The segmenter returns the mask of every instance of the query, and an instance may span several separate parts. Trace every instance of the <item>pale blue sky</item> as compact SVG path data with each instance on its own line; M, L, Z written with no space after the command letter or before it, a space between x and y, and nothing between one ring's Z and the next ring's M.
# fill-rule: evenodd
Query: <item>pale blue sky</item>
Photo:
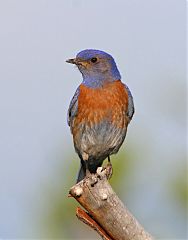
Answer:
M153 233L157 233L157 224L162 222L165 226L159 236L181 238L185 235L185 219L183 214L173 211L174 205L170 202L167 208L164 199L166 195L159 194L166 191L163 181L172 177L185 166L186 136L185 131L186 119L185 102L186 98L185 63L185 2L172 0L120 0L116 1L110 0L97 1L75 0L67 1L57 0L53 1L47 0L1 0L0 5L0 105L1 116L0 133L0 237L5 238L36 237L38 233L36 211L36 194L39 193L38 200L40 204L40 188L55 171L60 161L64 161L65 166L69 165L65 156L73 150L71 134L66 122L66 113L71 98L81 79L81 75L76 68L65 63L66 59L73 57L81 50L88 48L94 48L106 51L114 56L122 76L122 80L128 85L132 92L135 102L136 112L133 120L129 128L126 143L133 148L138 158L137 173L133 178L138 189L132 192L132 199L130 205L139 216L146 216L145 224ZM138 204L138 191L146 196L148 212ZM166 206L160 207L163 213L154 210L159 203ZM177 219L176 224L168 221L169 219ZM153 213L155 218L154 223L150 224Z

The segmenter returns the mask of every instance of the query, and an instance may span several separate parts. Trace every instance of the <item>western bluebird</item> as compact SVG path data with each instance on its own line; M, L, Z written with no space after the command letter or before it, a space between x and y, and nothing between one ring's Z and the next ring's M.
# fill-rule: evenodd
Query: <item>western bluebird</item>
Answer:
M134 110L133 98L129 89L126 85L121 82L121 76L114 60L112 56L104 51L89 49L81 51L77 54L76 58L67 60L68 63L75 64L78 68L82 75L83 81L77 89L71 101L68 111L68 124L70 127L73 138L75 149L79 156L81 161L81 165L78 176L77 182L81 181L88 173L95 173L98 167L102 165L103 162L107 157L110 162L110 155L117 153L125 138L127 130L127 127L133 116Z

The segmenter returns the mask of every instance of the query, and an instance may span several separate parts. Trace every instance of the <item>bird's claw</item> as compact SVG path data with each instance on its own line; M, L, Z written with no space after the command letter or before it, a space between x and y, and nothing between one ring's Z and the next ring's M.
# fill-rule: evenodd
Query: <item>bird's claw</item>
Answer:
M111 178L113 174L113 170L111 162L108 162L106 166L106 173L107 179L110 179Z
M86 169L86 178L89 178L91 175L91 171L90 173L89 169Z

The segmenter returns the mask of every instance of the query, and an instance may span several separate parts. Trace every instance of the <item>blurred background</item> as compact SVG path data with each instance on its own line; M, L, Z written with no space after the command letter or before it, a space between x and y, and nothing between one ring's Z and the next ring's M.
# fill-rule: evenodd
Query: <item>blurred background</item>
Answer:
M74 151L71 134L66 122L66 115L70 100L81 81L81 75L75 67L66 63L66 59L73 57L81 50L88 48L100 49L111 53L114 57L120 70L123 80L130 88L134 97L136 112L128 130L127 138L119 153L112 158L114 174L110 181L114 189L129 209L150 233L160 239L186 239L186 230L187 226L186 213L187 170L186 164L186 39L185 2L172 0L105 0L101 1L71 0L67 1L59 0L50 1L46 0L1 0L0 8L0 134L0 239L22 238L99 239L99 235L76 219L75 210L78 205L74 200L67 197L69 189L75 182L79 165L78 157Z

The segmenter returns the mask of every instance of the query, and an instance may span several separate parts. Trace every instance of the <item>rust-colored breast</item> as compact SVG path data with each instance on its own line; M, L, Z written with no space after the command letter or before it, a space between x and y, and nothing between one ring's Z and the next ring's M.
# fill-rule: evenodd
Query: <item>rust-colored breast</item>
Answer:
M87 125L91 126L100 122L106 119L107 120L112 122L118 127L125 127L125 118L127 110L128 104L128 94L126 90L124 85L122 84L120 80L114 81L116 82L106 84L101 88L92 89L87 87L82 84L80 86L80 91L78 101L78 110L77 115L75 119L74 124L78 126L78 124L83 123L87 124Z

